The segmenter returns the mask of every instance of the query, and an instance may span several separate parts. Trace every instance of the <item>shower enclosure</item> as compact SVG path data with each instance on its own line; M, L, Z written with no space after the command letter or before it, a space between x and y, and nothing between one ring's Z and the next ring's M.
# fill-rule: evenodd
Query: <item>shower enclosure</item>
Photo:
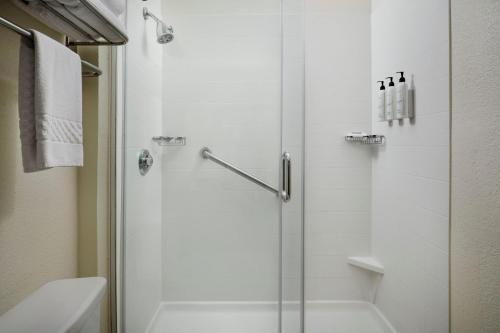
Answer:
M123 121L118 171L122 192L117 227L117 331L129 333L313 333L340 332L345 333L448 332L449 54L448 0L401 1L391 0L322 1L302 0L127 0L127 19L129 42L118 60L123 58L122 83ZM398 71L405 71L409 88L415 98L415 118L390 122L376 121L376 82ZM366 139L348 133L366 133Z
M125 56L125 150L123 248L123 295L122 324L125 332L228 332L235 328L239 332L276 332L300 328L302 287L301 278L303 107L303 60L301 52L285 55L286 41L293 41L295 49L302 50L300 7L285 5L279 0L216 3L150 0L128 2L127 21L130 37Z

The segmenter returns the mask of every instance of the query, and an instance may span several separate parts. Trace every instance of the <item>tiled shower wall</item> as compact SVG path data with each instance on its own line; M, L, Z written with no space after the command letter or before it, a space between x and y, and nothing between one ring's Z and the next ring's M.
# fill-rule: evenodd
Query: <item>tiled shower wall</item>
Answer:
M331 2L307 0L305 4L306 154L305 176L306 274L306 300L340 300L367 299L363 272L346 264L347 256L375 255L387 269L376 302L397 328L417 332L421 323L440 327L445 325L446 303L441 303L439 317L423 309L424 302L444 299L447 289L447 238L448 124L447 9L443 1L407 2L357 0ZM175 42L164 47L163 70L163 135L188 136L188 146L178 148L163 148L163 299L188 301L243 300L275 300L277 259L276 242L278 237L276 205L264 191L199 157L201 147L208 145L217 153L271 183L276 183L280 150L279 141L280 59L279 1L220 1L210 4L194 1L164 1L163 16L178 31ZM371 104L372 82L403 69L412 74L417 85L417 121L411 124L372 123ZM301 51L292 41L301 35L285 31L285 54L294 65L284 65L285 82L301 82ZM361 131L387 135L387 146L374 148L346 144L342 138L348 131ZM300 157L299 125L284 117L284 148ZM285 254L301 247L296 220L285 231ZM298 259L291 258L284 270L291 290L296 290ZM432 13L438 34L427 33L417 21ZM286 95L287 89L298 92L301 88L285 86L284 111L303 102ZM291 221L301 211L296 202L284 210L284 222ZM284 25L300 20L299 11L285 11ZM415 305L404 304L413 295ZM435 60L426 62L432 49Z
M306 300L358 300L366 297L363 277L365 273L347 265L347 256L361 256L370 254L371 165L372 151L368 148L344 143L345 134L352 131L371 132L370 67L370 0L334 1L306 0L306 127L305 222Z
M243 1L221 1L208 6L196 1L185 2L172 0L163 2L163 16L177 31L176 41L164 47L163 135L188 136L188 146L163 149L163 300L245 300L276 300L277 239L278 235L276 203L255 186L199 157L199 150L207 144L219 155L233 161L271 183L277 183L280 125L279 113L281 56L280 1L253 2ZM346 145L343 141L344 134L355 129L370 132L370 4L368 0L326 3L317 1L285 0L283 4L283 81L283 149L291 152L294 160L293 200L284 207L284 297L288 300L298 300L300 271L302 143L304 74L304 30L307 34L305 67L307 80L306 155L306 299L361 299L366 297L360 272L346 264L346 256L370 254L370 209L371 153L369 149ZM252 240L242 238L235 244L220 244L221 234L227 234L226 240L251 234ZM350 31L351 38L345 39L345 30ZM304 5L307 13L304 27Z
M448 332L449 184L449 124L450 114L449 95L449 2L444 0L403 1L398 0L372 0L372 91L376 91L375 81L393 75L397 71L406 71L409 83L415 87L416 118L412 123L407 120L390 125L373 121L373 131L387 136L387 144L374 156L372 179L372 241L373 253L385 267L385 273L375 302L399 332Z
M216 1L194 0L164 0L162 17L176 30L176 39L170 44L164 46L163 71L163 134L170 136L187 136L187 146L163 148L163 298L167 301L268 301L277 300L279 295L279 226L280 204L278 198L254 184L200 156L200 150L206 145L218 156L277 187L281 146L281 0L220 0Z

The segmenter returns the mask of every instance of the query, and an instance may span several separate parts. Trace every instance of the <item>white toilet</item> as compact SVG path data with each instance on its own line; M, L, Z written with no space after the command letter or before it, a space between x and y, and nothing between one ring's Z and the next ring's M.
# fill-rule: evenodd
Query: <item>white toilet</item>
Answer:
M0 316L0 333L77 333L99 333L100 323L100 305L106 286L106 279L99 277L57 280L47 283L10 310Z

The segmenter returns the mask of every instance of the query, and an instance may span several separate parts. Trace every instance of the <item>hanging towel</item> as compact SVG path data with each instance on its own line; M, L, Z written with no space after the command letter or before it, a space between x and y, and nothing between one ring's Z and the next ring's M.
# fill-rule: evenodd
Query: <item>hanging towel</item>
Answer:
M19 110L23 165L25 172L32 172L54 167L67 166L83 166L82 125L82 102L81 61L79 56L63 45L36 31L32 31L33 40L26 37L22 37L20 52L19 77Z

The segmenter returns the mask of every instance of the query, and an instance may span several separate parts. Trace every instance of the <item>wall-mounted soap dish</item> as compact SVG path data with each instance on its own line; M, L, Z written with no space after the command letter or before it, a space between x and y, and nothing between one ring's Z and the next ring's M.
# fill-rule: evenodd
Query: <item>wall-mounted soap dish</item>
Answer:
M160 136L156 136L151 139L155 142L160 146L185 146L186 144L186 137L170 137Z
M371 135L361 132L351 132L345 136L345 140L346 142L363 144L384 144L385 142L385 136L381 135Z

